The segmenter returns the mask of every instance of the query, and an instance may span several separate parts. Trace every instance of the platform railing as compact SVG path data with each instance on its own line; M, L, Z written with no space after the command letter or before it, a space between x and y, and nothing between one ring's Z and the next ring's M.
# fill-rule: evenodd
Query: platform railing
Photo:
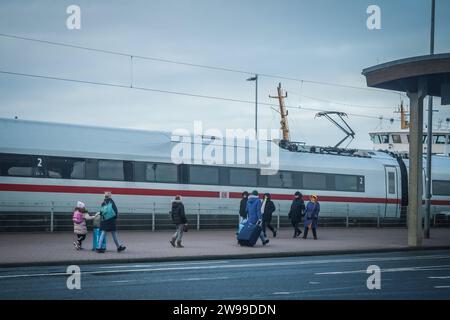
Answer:
M54 231L68 231L73 229L72 215L73 203L57 201L43 202L24 201L20 202L4 201L0 203L0 232ZM330 206L323 205L319 217L319 227L372 227L376 228L397 227L406 227L406 214L408 208L400 208L396 211L386 211L385 203L363 209L343 203ZM133 206L119 207L118 228L126 230L147 230L152 231L174 229L170 214L170 203L154 202L148 203L133 203ZM185 202L185 209L190 229L200 230L205 229L236 228L239 220L238 208L220 205ZM288 217L289 205L275 201L277 210L273 213L272 224L279 228L292 227ZM450 227L450 212L440 211L434 207L431 216L430 223L431 227ZM401 210L404 214L399 218ZM91 214L95 213L94 209Z

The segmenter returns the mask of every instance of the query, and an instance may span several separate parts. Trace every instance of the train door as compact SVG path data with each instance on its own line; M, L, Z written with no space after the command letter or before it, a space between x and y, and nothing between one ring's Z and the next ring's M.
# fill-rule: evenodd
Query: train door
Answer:
M385 213L385 217L396 217L399 212L399 200L398 202L399 196L399 184L398 173L396 167L385 166L385 170L386 192Z

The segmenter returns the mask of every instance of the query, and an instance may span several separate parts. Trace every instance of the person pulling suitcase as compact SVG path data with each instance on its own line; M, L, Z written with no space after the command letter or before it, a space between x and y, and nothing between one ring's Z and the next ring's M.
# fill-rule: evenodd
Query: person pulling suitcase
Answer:
M269 243L269 239L266 238L263 232L261 225L262 221L261 206L262 204L260 199L259 199L257 190L254 190L248 198L246 209L248 216L247 222L241 231L238 236L238 240L239 244L247 246L253 246L256 244L258 237L261 239L263 245L267 245Z

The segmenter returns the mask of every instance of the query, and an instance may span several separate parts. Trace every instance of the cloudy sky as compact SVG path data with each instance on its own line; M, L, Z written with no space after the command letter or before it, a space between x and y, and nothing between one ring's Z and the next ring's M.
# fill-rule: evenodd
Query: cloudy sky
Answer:
M137 56L144 56L296 78L366 88L362 69L382 62L429 53L430 0L317 0L313 1L289 0L169 0L121 1L117 0L25 1L2 0L0 4L0 33L122 52ZM0 117L83 124L171 131L177 128L193 129L193 121L202 121L205 128L252 128L254 124L254 104L224 101L147 91L0 74ZM131 70L130 57L50 45L0 36L0 70L129 86L132 80L133 86L242 100L254 101L254 83L245 81L249 75L134 58ZM389 122L355 115L390 118L399 116L393 113L403 97L397 93L365 90L265 77L260 77L259 101L277 106L277 102L267 96L276 94L278 82L288 91L287 105L295 107L288 111L292 139L310 144L333 145L342 138L342 133L323 118L314 119L315 112L303 109L308 108L349 112L349 123L357 135L351 147L370 148L369 131L382 127L389 128ZM436 0L436 53L450 52L450 0ZM268 105L259 105L259 127L274 128L279 127L279 115ZM81 8L81 30L69 30L66 26L66 8L73 3ZM381 8L381 30L367 30L367 7L373 3ZM450 115L450 107L439 106L440 99L435 99L436 119L445 121Z

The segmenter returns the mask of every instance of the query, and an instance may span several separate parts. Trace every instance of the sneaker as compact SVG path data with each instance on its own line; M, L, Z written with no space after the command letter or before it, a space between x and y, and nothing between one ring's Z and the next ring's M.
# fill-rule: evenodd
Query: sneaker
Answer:
M184 246L180 243L182 242L178 242L177 245L178 248L184 248Z
M264 246L268 244L269 243L269 239L265 239L267 240L263 241L263 244Z
M175 249L176 246L174 240L169 240L169 242Z
M104 249L96 249L95 251L98 253L105 253L106 250Z
M125 250L127 248L125 246L121 245L117 248L118 253L119 252L121 252Z

